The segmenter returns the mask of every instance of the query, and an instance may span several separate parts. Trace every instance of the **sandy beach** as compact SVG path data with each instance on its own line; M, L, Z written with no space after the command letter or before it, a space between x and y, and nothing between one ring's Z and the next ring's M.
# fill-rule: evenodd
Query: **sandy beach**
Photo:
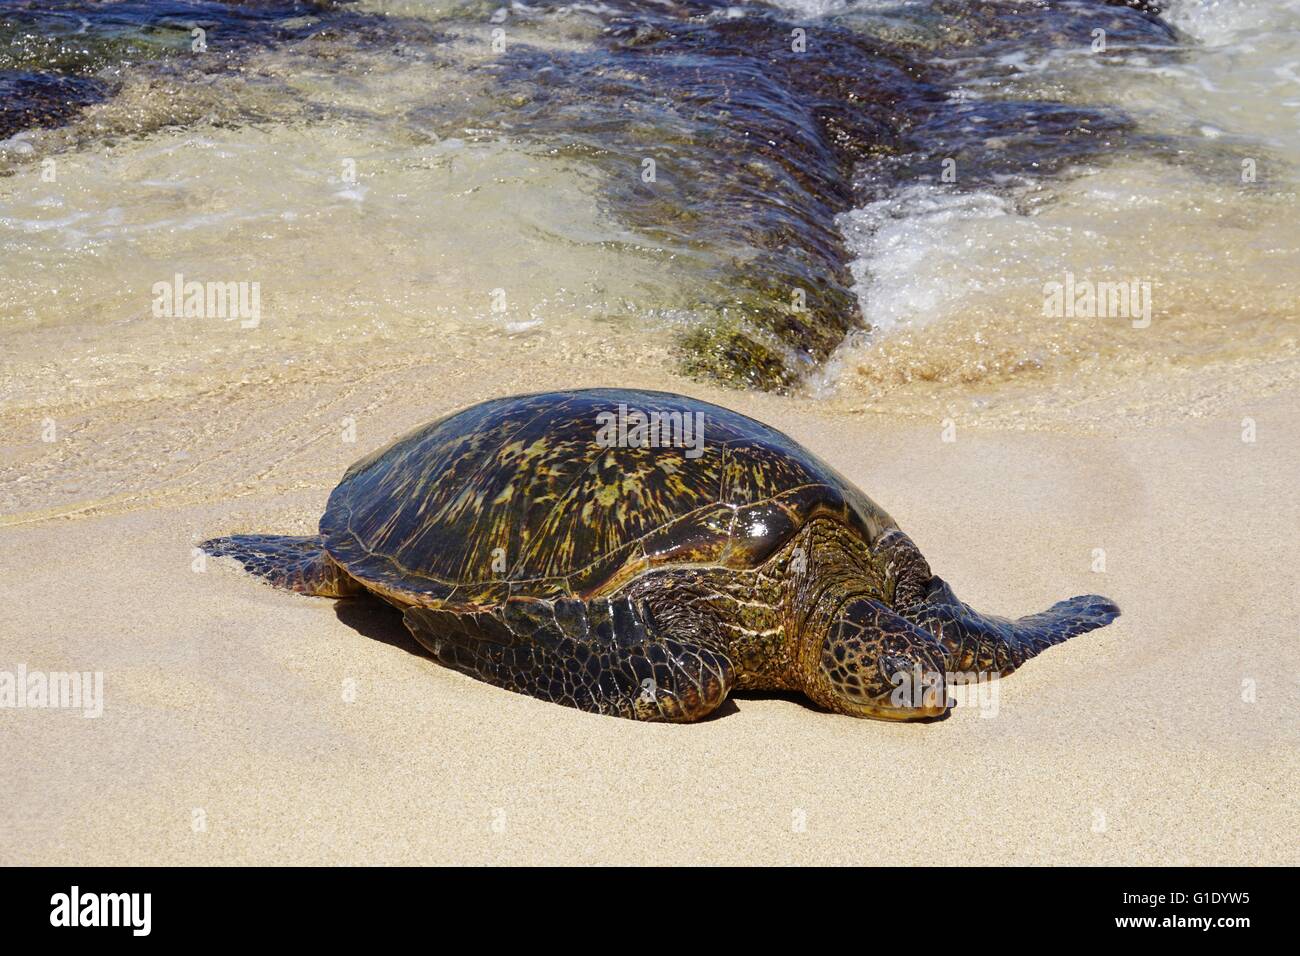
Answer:
M1124 608L1118 623L1053 649L999 684L996 711L961 706L944 722L904 726L821 713L799 700L750 694L700 725L648 725L579 713L496 689L441 668L416 647L394 612L376 602L315 600L270 589L220 560L194 571L192 545L207 535L236 531L309 532L345 464L415 423L519 384L510 371L451 361L282 391L268 404L250 386L222 400L228 430L193 444L180 464L160 438L149 458L112 459L125 425L87 421L55 448L18 444L66 460L95 457L129 493L90 501L69 492L53 514L34 498L4 518L0 564L8 597L1 663L48 671L103 671L103 716L68 710L0 709L9 783L2 862L33 864L457 863L1298 863L1293 840L1300 817L1292 782L1298 770L1297 538L1295 394L1253 400L1193 422L1070 433L963 426L945 443L938 422L879 414L830 415L812 402L722 391L633 370L619 384L668 387L735 406L782 428L830 461L887 507L968 603L996 613L1023 614L1074 593L1105 592ZM601 376L534 358L530 386L599 384ZM356 444L343 442L334 422L341 409L364 409ZM162 400L150 411L158 432L185 408ZM1242 417L1255 420L1256 441L1242 442ZM1104 549L1105 573L1094 573L1095 549Z

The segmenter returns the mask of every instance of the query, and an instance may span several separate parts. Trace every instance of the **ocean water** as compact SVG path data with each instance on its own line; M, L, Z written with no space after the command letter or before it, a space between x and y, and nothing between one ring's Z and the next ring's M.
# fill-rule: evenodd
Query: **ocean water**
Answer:
M496 338L601 334L692 376L808 396L839 408L1063 418L1103 405L1148 413L1203 409L1208 396L1264 392L1296 380L1300 234L1295 206L1300 154L1300 3L886 0L508 2L116 2L0 0L0 402L26 418L52 406L190 394L260 367L365 367L424 348L481 352ZM227 314L208 303L214 287L236 291Z

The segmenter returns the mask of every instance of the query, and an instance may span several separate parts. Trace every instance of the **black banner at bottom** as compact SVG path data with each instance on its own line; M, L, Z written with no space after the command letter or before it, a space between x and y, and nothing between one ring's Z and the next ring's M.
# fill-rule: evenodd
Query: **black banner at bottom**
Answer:
M1184 940L1192 935L1230 945L1257 928L1284 929L1279 909L1286 875L1266 868L1036 869L997 868L813 870L554 870L290 869L34 868L0 870L0 904L8 941L76 935L80 943L152 939L221 942L292 940L296 944L374 941L376 932L428 932L437 924L484 930L493 944L594 946L602 940L632 947L669 945L713 925L728 940L770 926L831 936L885 938L892 927L910 939L933 932L947 941L989 931L1002 939L1043 939L1042 932L1070 940L1104 936Z

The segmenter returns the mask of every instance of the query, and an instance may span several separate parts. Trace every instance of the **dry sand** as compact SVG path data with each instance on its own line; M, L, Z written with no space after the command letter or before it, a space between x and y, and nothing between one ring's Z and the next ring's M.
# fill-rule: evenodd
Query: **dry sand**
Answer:
M636 367L614 381L598 376L599 354L527 359L527 376L509 370L513 344L493 368L461 355L340 377L317 374L57 415L66 427L53 447L36 441L41 423L11 413L0 557L6 611L0 623L0 670L103 671L105 704L97 720L71 710L0 710L6 784L0 862L30 864L508 863L1283 863L1298 864L1296 780L1300 764L1300 623L1297 619L1297 395L1283 394L1161 426L1070 433L959 426L954 443L941 441L938 421L832 413L809 401L723 393ZM578 383L670 387L735 406L782 428L829 460L891 512L963 599L988 613L1023 614L1075 593L1105 592L1125 609L1118 623L1051 650L1000 684L996 717L968 707L933 725L902 725L823 714L794 699L746 695L701 725L658 726L593 716L505 692L441 668L416 648L391 610L368 602L333 602L274 591L221 561L191 569L193 543L227 531L311 531L332 486L348 462L414 424L493 394ZM340 441L339 421L356 416L357 442ZM1242 442L1242 418L1255 419L1258 440ZM1105 573L1093 572L1094 549L1105 549Z

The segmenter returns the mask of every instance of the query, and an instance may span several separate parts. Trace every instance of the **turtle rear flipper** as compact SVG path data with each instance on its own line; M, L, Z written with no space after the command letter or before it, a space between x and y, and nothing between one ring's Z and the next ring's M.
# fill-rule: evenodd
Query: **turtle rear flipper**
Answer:
M236 535L204 541L198 546L212 557L234 557L249 572L263 578L274 586L313 596L344 597L361 593L364 589L325 553L320 536Z
M730 658L691 639L661 632L644 608L625 598L585 603L572 597L553 601L514 598L499 607L477 613L452 612L417 606L406 609L404 620L414 637L444 665L502 688L586 711L647 721L690 722L706 716L725 700L735 680Z
M1110 623L1121 613L1119 607L1107 598L1097 595L1083 595L1059 602L1047 610L1014 620L978 613L959 600L945 582L936 576L932 580L924 602L910 610L907 616L936 635L946 650L948 672L971 671L1006 675L1049 647Z

